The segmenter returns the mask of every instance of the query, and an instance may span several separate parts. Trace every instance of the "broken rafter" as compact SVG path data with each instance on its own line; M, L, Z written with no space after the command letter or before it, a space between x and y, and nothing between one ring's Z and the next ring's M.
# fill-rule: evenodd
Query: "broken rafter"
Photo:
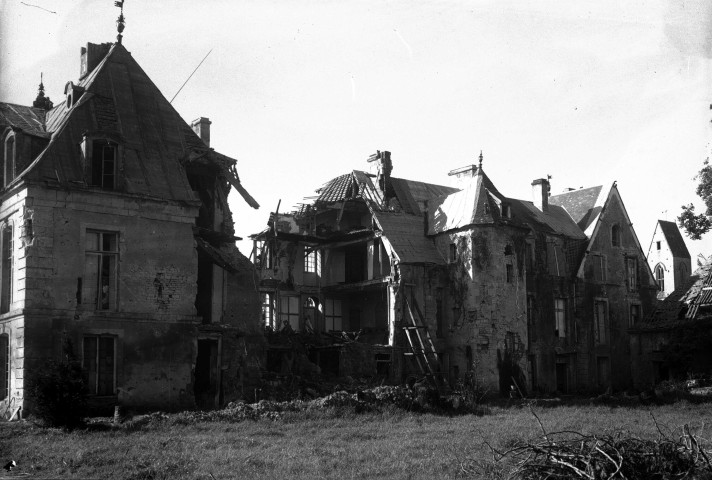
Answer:
M236 169L233 164L228 170L227 178L229 183L238 191L243 198L252 208L257 209L260 207L259 203L253 198L241 184Z

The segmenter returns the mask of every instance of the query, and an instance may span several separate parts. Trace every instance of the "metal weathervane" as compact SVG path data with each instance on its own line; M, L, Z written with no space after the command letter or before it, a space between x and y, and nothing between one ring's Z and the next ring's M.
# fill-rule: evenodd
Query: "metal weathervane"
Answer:
M117 38L118 43L121 44L123 35L121 34L124 30L125 26L125 18L123 14L123 8L124 0L118 0L114 2L116 7L120 8L120 14L117 21L117 29L118 33Z

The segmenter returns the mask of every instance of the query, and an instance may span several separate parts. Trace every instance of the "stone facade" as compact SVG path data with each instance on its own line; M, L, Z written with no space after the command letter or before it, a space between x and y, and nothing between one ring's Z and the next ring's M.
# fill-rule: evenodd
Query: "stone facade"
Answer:
M196 134L177 114L121 44L106 44L81 50L87 66L78 85L67 84L67 100L50 110L0 103L0 132L3 144L4 175L0 219L2 233L0 336L6 336L9 350L8 374L0 384L0 412L31 411L33 402L26 389L48 360L65 360L71 354L82 363L93 406L175 409L198 406L210 409L243 396L251 384L258 382L265 355L254 266L235 248L234 223L225 199L233 184L254 208L256 203L238 182L233 160L209 149L209 120L200 118Z

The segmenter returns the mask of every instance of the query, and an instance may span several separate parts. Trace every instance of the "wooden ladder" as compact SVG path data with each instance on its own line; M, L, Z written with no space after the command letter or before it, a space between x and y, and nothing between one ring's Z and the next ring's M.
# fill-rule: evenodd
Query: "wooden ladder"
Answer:
M406 335L410 348L410 352L405 352L404 356L413 356L421 372L441 394L447 386L445 381L439 368L439 358L434 345L427 326L424 321L424 317L414 298L412 298L412 307L407 295L404 295L404 306L406 325L402 327Z

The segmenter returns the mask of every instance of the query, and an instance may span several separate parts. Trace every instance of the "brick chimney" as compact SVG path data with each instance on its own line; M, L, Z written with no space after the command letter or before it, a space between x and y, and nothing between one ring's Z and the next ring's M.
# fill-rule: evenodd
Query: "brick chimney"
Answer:
M193 130L201 139L207 147L210 147L210 126L212 122L206 117L201 117L191 122L191 126Z
M87 47L81 47L80 54L80 74L79 79L81 80L94 70L108 53L112 44L108 43L99 44L87 43Z
M538 209L543 212L548 212L548 200L550 187L549 180L541 178L535 180L532 182L533 202Z
M377 183L383 195L384 201L387 205L389 199L395 196L391 182L391 173L393 168L390 156L392 154L388 151L377 151L377 153L370 156L367 160L369 163L378 161L377 166Z

